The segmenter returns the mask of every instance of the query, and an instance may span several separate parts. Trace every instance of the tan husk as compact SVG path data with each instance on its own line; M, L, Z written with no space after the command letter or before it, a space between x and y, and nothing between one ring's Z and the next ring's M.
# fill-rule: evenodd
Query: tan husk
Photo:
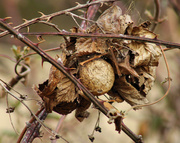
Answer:
M90 91L91 92L95 95L103 95L103 94L108 92L112 87L113 86L115 77L113 68L112 67L109 63L102 59L96 59L84 64L85 65L80 66L79 71L79 75L80 79L84 86L86 86Z

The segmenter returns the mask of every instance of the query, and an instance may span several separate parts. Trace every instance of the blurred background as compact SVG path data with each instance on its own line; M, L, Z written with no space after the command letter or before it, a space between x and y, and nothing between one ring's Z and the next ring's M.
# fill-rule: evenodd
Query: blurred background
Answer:
M180 137L180 78L180 51L177 49L173 49L165 52L169 65L172 81L171 90L167 97L162 101L153 106L147 107L137 111L131 111L124 120L125 123L134 133L142 135L145 143L179 143ZM12 17L11 21L14 27L24 22L23 19L29 20L41 16L39 12L46 14L52 13L76 6L75 1L71 0L0 0L0 18ZM180 2L177 0L160 0L160 6L161 10L160 17L164 21L156 27L155 32L158 36L159 39L173 42L180 43ZM61 136L71 143L81 143L90 142L88 137L93 131L97 118L98 114L97 110L90 108L89 111L91 113L89 118L85 120L81 123L76 120L74 116L74 112L67 116L64 121L59 132ZM48 78L49 70L51 65L45 62L42 68L41 63L41 58L37 55L30 56L30 64L31 70L24 86L23 81L15 85L14 89L22 94L27 95L29 99L33 99L40 100L40 99L33 90L32 86L43 82ZM14 71L15 62L10 60L10 57L14 59L14 55L11 49L13 45L24 47L22 43L15 39L8 36L0 38L0 79L1 79L8 83L16 75ZM131 15L135 26L147 20L150 20L146 13L151 13L153 17L155 9L154 0L148 0L144 1L136 0L120 0L118 4L122 9L123 13ZM94 136L95 138L94 143L107 143L111 142L115 143L124 142L129 143L133 142L129 137L122 132L118 135L113 124L107 124L107 118L102 114L100 120L101 133L95 132ZM7 99L2 95L0 90L0 143L5 143L16 142L18 136L13 129L10 119L9 114L6 113L7 103ZM9 107L16 107L14 112L11 115L12 121L18 133L21 133L26 124L31 118L30 114L24 106L10 96L8 96ZM163 57L161 57L157 71L157 76L155 84L147 96L148 100L152 102L163 96L167 89L167 83L163 84L162 83L167 77L166 67L164 63ZM69 30L74 26L78 27L71 17L66 15L56 17L51 21L61 29ZM62 37L56 36L42 36L47 41L39 45L43 50L58 47L63 41ZM54 113L48 115L48 117L45 121L46 125L54 130L55 130L61 115ZM55 31L54 29L42 24L36 24L31 26L30 27L30 32L42 32ZM50 135L41 127L43 137L35 139L33 143L50 142L49 137ZM39 106L35 100L29 100L25 102L35 114L39 108ZM129 105L125 103L115 104L115 106L122 111L129 109ZM27 36L36 43L38 39L34 36ZM49 52L49 53L53 58L59 51ZM75 0L82 4L88 2L85 0ZM74 11L75 14L82 15L82 13L78 11ZM59 139L57 142L65 143L62 139ZM103 11L108 7L103 7L99 10ZM95 19L100 15L99 11ZM76 19L79 23L82 21ZM22 31L27 31L27 29L23 29Z

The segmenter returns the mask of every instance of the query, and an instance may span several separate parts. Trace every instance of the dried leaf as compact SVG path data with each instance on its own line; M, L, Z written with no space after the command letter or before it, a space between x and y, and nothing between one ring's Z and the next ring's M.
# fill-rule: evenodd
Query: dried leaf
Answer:
M68 78L61 72L56 68L53 65L50 70L49 79L49 80L39 85L39 89L36 85L34 88L35 90L38 94L43 100L45 102L45 106L48 112L52 112L53 108L57 107L55 106L59 104L61 104L55 109L58 113L62 114L66 114L70 112L75 109L77 105L74 102L75 100L78 96L77 92L75 90L75 85L71 82L69 78ZM62 62L64 65L66 61L66 54L62 52L61 55L56 57L56 59L58 62ZM58 107L62 106L62 105L67 107L64 109L58 110L57 111Z
M65 115L69 114L70 113L77 108L78 105L76 101L72 102L67 102L69 103L65 102L61 102L55 106L54 105L53 111L54 111L60 114Z
M147 67L142 67L136 68L136 70L139 74L140 75L141 75L139 79L138 80L138 85L140 93L145 96L145 95L149 94L148 93L151 89L154 84L155 79L155 75L156 67L154 66L145 66Z
M78 55L76 56L80 56L87 55L93 53L100 53L102 54L107 52L108 48L106 42L106 40L105 39L101 39L93 38L95 39L89 38L78 38L76 44L76 52L74 52Z
M147 43L149 42L144 43L135 41L133 41L127 46L137 53L133 60L131 60L132 64L134 67L141 66L157 66L158 64L159 59L162 53L160 47L153 43ZM132 33L133 37L134 36L149 38L154 39L158 36L157 35L150 31L146 28L142 28L144 27L141 25L138 27L134 27Z
M106 33L123 34L124 34L127 27L132 23L134 22L132 21L130 16L125 14L126 15L122 15L122 11L121 8L116 5L114 5L112 6L105 11L101 15L98 19L97 22L99 27Z
M134 76L135 77L139 77L138 73L131 67L129 61L130 57L128 54L125 59L121 62L118 64L120 68L121 73L128 75L127 74L129 75L130 74Z
M75 117L79 120L78 121L82 122L84 119L88 117L90 113L86 111L89 107L91 103L90 101L85 99L86 98L79 98L80 102L80 105L79 103L75 113Z
M64 79L65 75L55 67L53 66L52 65L50 71L49 76L49 80L48 84L49 88L48 91L45 92L49 92L50 95L51 93L54 89L55 89L57 85L62 79L63 77ZM63 64L64 66L66 62L66 55L63 51L59 56L56 56L55 60L57 61L59 58L60 60Z
M98 18L97 23L97 24L92 25L87 31L90 33L109 33L124 34L128 26L132 25L133 21L132 21L130 16L128 15L122 15L122 13L121 8L116 5L114 5L108 9ZM94 38L78 38L76 44L76 54L79 56L85 55L93 53L100 53L102 54L107 52L108 50L107 39L98 38L100 39ZM118 41L122 41L120 40L115 40Z
M134 106L134 105L143 104L147 103L148 101L144 96L140 94L138 90L129 83L127 82L126 77L127 76L124 76L117 78L115 81L114 85L112 89L114 92L118 93L120 97L121 97L127 102L131 105Z
M115 130L118 131L119 134L121 130L121 126L123 126L121 124L123 119L123 115L115 108L109 103L104 101L103 102L101 101L105 107L106 109L107 107L108 111L107 115L109 118L108 124L109 123L110 125L113 121L115 124Z

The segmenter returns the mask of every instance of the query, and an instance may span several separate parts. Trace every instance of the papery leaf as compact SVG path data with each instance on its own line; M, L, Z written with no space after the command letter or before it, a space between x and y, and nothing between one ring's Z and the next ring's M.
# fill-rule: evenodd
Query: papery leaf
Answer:
M145 96L145 95L149 94L148 93L151 89L154 84L155 79L155 75L156 67L154 66L145 66L147 67L142 67L136 68L136 71L139 73L140 77L138 80L138 85L136 86L139 86L139 90L141 94Z
M130 16L128 15L122 15L122 13L121 8L116 5L114 5L108 9L98 18L97 22L98 23L93 25L87 30L89 34L90 33L109 33L124 34L128 26L132 25L133 21L132 21ZM93 53L100 53L102 54L107 52L108 50L107 39L97 38L77 38L76 47L76 54L79 56L81 56ZM120 40L115 40L118 41L122 41Z
M75 116L78 120L78 121L82 122L86 117L87 119L90 113L86 111L89 107L91 103L90 101L85 99L85 98L80 97L78 100L80 101L80 103L77 107L75 114Z
M62 104L58 106L62 107L61 106L63 105L68 107L67 108L57 111L58 107L56 109L57 112L61 114L65 114L70 112L76 108L76 103L74 103L74 101L77 97L78 96L76 93L75 89L75 85L71 82L69 78L68 78L60 71L55 67L53 65L50 70L49 79L49 80L39 85L39 89L36 85L34 88L35 90L38 94L44 101L45 102L45 106L48 112L52 112L53 108L57 107L55 106L59 104ZM61 55L56 57L57 62L58 61L62 61L63 64L65 64L66 60L66 54L63 52L62 51Z
M132 23L134 22L132 21L130 16L128 15L122 15L122 11L121 8L116 5L114 5L112 6L105 11L101 15L98 19L97 22L99 27L103 29L102 30L106 33L107 33L124 34L127 27Z
M159 59L162 53L160 47L153 43L149 43L147 42L143 43L141 42L133 41L127 46L130 48L137 53L138 53L131 62L134 67L141 66L157 66L158 64ZM141 25L138 27L134 27L132 33L133 36L135 36L149 38L153 39L157 37L157 35L150 31L146 28L142 28L144 27Z
M87 38L78 38L76 44L75 43L76 47L76 54L79 56L87 55L93 53L103 53L107 52L108 49L105 39L99 39L93 38L95 39Z
M114 85L112 89L114 92L118 93L120 97L121 97L127 102L131 105L134 106L134 105L143 104L147 103L148 101L144 96L140 94L138 90L129 83L127 82L126 77L127 76L124 76L117 78L115 81Z

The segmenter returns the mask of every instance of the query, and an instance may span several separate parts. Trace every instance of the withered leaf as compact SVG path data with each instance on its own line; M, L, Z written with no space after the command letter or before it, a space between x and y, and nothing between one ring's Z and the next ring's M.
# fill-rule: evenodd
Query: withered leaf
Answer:
M109 33L120 34L124 34L127 27L132 23L134 22L132 21L130 16L125 14L126 15L122 15L122 11L120 7L116 5L114 5L112 6L105 11L101 15L98 19L97 22L98 26L104 31L102 32Z
M49 75L49 79L48 86L49 89L46 89L49 91L45 91L51 93L51 91L53 91L56 87L59 82L65 77L65 75L55 67L53 66L52 65L50 71ZM62 62L63 65L65 65L66 61L66 56L65 52L62 52L60 55L55 57L56 62L57 61Z
M109 122L111 124L113 121L115 125L115 130L118 131L119 134L121 130L121 126L123 126L121 124L123 119L123 115L113 106L109 103L105 101L99 101L102 102L105 108L109 110L108 111L107 115L109 118L108 124Z
M68 78L61 72L56 68L53 65L50 70L49 79L49 80L39 85L39 89L36 85L34 88L35 90L38 94L43 100L45 102L45 106L48 112L52 112L53 108L60 103L63 104L71 103L65 106L70 106L69 107L69 110L65 109L67 110L67 113L70 113L68 112L75 109L71 104L75 104L74 101L78 96L78 95L75 90L75 85L71 82L69 78ZM66 61L66 55L62 51L61 55L56 57L57 62L62 62L64 65ZM62 112L64 113L63 109ZM62 110L58 111L61 112L61 111Z
M153 43L149 43L147 42L143 43L141 42L133 41L127 46L137 53L139 54L137 55L136 55L132 62L132 64L134 67L141 66L157 66L158 64L159 59L161 55L161 50L159 46ZM149 38L154 39L158 36L157 35L150 31L146 28L145 28L141 25L138 27L134 27L132 31L132 35L135 36Z
M90 33L109 33L124 34L126 30L126 28L130 25L132 25L133 21L132 21L130 16L128 15L122 15L122 13L121 8L116 5L114 5L112 6L101 14L96 23L97 24L92 25L87 31ZM76 54L79 56L86 55L92 53L100 53L102 54L107 52L108 50L108 46L106 42L107 39L95 38L78 38L76 44ZM115 40L118 41L122 41L120 40Z
M107 46L105 39L89 38L78 38L76 44L76 52L75 52L78 56L87 55L93 53L99 53L103 54L103 53L107 52L108 47Z
M131 105L134 106L134 105L143 104L147 103L149 101L142 95L141 95L139 91L129 83L128 82L127 83L126 76L121 76L123 77L116 78L114 85L112 89L112 90L117 92L119 95L120 96L127 102Z
M155 75L156 67L154 66L146 66L142 67L136 68L136 71L139 73L140 77L138 80L138 85L140 88L139 90L141 94L145 96L145 95L149 94L148 93L151 89L154 84L155 79Z
M90 101L85 99L85 98L80 97L79 99L80 103L81 104L78 104L75 114L75 118L76 117L78 121L82 122L84 119L88 117L90 113L87 111L85 110L88 109L91 103Z
M121 73L126 74L130 74L136 77L139 77L138 73L131 67L129 61L130 57L128 54L124 60L122 60L124 61L118 64L120 68L121 72Z

